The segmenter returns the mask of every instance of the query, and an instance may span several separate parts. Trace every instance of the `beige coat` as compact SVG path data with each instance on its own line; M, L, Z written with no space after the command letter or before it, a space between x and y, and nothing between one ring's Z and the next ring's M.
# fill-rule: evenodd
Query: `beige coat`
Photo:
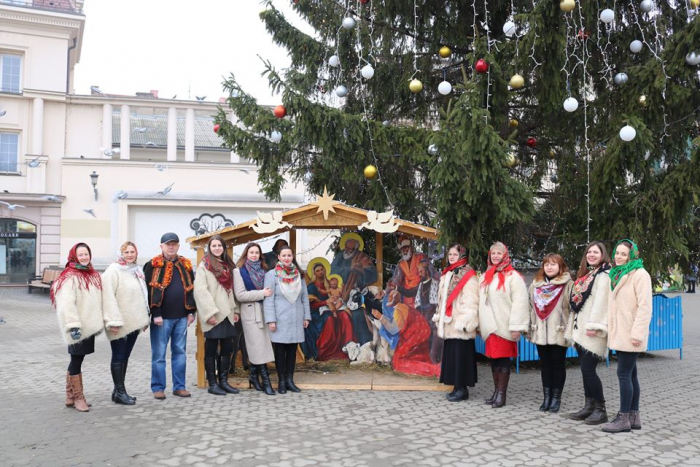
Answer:
M235 323L234 316L238 311L234 298L234 291L227 291L217 280L213 273L206 269L202 261L197 269L194 284L194 296L197 307L197 313L200 323L203 332L208 332L225 319L229 319L232 325ZM216 321L215 325L208 324L207 322L211 317L215 317Z
M559 285L564 283L564 286L558 301L554 309L545 321L541 320L537 315L534 304L534 298L535 288L544 285L545 281L534 281L530 286L529 291L531 312L530 315L530 329L526 336L534 345L558 345L564 347L570 347L570 341L565 336L566 326L569 318L570 310L569 298L571 289L573 282L568 272L551 281L551 283Z
M263 290L251 291L246 290L241 274L238 268L234 270L234 291L236 299L239 301L241 318L246 347L249 359L252 364L262 364L274 361L274 355L267 326L264 322L262 303L264 296Z
M505 339L512 341L511 332L527 332L529 328L529 303L527 287L521 275L515 271L506 276L504 289L497 290L498 284L498 274L494 277L490 285L486 288L482 287L485 275L481 276L479 283L479 328L481 336L485 340L493 333Z
M609 294L608 305L608 346L611 350L631 352L644 352L647 348L649 333L649 328L652 316L652 285L649 273L644 269L636 269L622 277L616 288ZM637 339L643 343L637 348L632 345L632 339Z
M73 345L94 335L101 333L104 328L102 308L102 291L93 285L87 289L79 287L78 278L74 276L67 279L55 294L56 312L60 329L64 342L68 345ZM77 327L81 332L81 339L73 340L70 335L70 330Z
M602 358L607 357L608 313L608 298L610 290L610 280L607 272L602 272L595 278L591 292L578 314L570 313L566 333L567 340L572 341L592 353ZM585 331L596 331L595 337L587 336Z
M136 330L142 329L149 325L149 316L148 299L145 290L145 281L139 278L132 272L125 271L116 263L109 266L102 275L103 288L102 293L103 318L107 337L110 341L122 338ZM117 326L120 331L116 334L112 334L108 328Z
M437 325L437 331L438 337L445 339L459 339L466 340L475 338L479 322L478 319L478 308L479 304L478 291L478 280L477 276L472 277L465 285L453 303L452 308L452 317L445 317L446 306L448 295L447 290L454 272L450 271L441 277L438 290L438 308L432 319Z

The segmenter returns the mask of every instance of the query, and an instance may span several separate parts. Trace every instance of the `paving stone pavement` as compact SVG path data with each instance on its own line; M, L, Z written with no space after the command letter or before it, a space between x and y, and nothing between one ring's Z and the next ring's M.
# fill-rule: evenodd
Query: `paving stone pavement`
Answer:
M150 350L148 332L139 337L130 363L127 384L130 394L139 398L135 407L117 406L110 401L109 346L105 337L98 338L96 353L87 357L83 366L85 393L93 408L86 415L63 406L65 371L69 360L57 330L56 318L46 295L27 295L25 288L0 288L0 316L7 322L0 325L0 466L207 466L227 464L237 466L389 466L398 465L455 466L480 465L503 466L535 465L600 466L700 465L700 394L700 296L683 295L685 348L683 361L677 351L659 352L639 360L643 430L615 435L566 419L560 414L539 413L540 393L539 370L527 369L512 375L507 404L503 409L492 409L481 402L493 389L488 365L479 365L479 383L466 403L448 403L440 392L308 391L271 397L251 390L218 398L195 388L194 332L189 332L187 380L194 397L182 400L168 393L167 401L155 401L150 394ZM563 413L579 409L583 398L579 367L570 366L563 402ZM619 397L614 361L608 369L604 364L599 368L611 414L616 411Z

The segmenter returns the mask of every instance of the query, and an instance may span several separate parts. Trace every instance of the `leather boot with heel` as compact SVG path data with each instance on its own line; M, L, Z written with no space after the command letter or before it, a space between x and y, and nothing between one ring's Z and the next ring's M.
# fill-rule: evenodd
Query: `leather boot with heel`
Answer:
M82 373L77 375L70 375L70 382L73 398L74 403L73 407L80 412L89 412L89 405L86 400L84 396L83 384L82 379Z
M289 391L296 393L300 393L302 391L295 384L293 380L293 374L294 376L293 370L291 371L288 370L288 372L285 377L286 387Z
M287 390L286 385L286 375L280 374L278 374L278 387L277 392L280 394L286 394Z
M497 392L492 405L492 408L499 408L503 407L506 403L506 395L511 371L510 367L499 369L498 386Z
M494 391L491 396L491 397L485 399L484 402L487 405L492 405L497 393L498 389L499 373L497 367L496 369L492 368L492 373L494 384Z
M205 371L208 384L208 393L215 395L226 395L226 392L220 388L217 382L216 371L216 359L213 357L207 357L204 362L205 364Z
M562 388L553 388L551 392L552 395L550 404L547 411L553 413L559 412L561 404Z
M116 362L110 364L111 373L114 385L114 402L123 405L134 405L135 401L128 395L125 388L123 362Z
M264 391L266 395L274 395L277 393L273 389L271 383L266 363L260 365L258 365L258 370L262 380L263 391Z
M468 400L469 396L468 388L464 387L459 387L451 397L447 397L450 402L457 402L461 401Z
M551 402L552 397L551 388L549 387L543 386L543 395L544 397L543 402L539 408L539 411L545 411L545 412L549 409Z
M585 420L586 425L598 425L607 422L608 418L606 409L605 402L594 401L594 409L592 413Z
M231 357L227 356L221 356L220 363L218 379L219 377L219 387L223 389L226 393L233 394L238 394L239 390L229 385L228 380L228 373Z
M260 365L251 364L250 370L249 383L249 388L253 388L257 391L263 391L262 387L259 380L260 373L259 369Z
M578 421L582 421L592 414L594 409L594 399L586 397L584 403L584 407L577 412L569 414L570 419Z

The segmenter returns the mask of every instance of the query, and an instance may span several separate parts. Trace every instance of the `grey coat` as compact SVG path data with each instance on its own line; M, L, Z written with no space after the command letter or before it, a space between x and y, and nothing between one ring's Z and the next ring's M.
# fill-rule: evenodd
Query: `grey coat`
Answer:
M240 308L241 320L248 357L251 363L256 365L274 361L274 356L269 334L268 330L263 318L262 302L265 297L263 290L248 291L245 286L238 267L234 271L234 291L236 299L240 302Z
M264 298L263 305L264 309L265 323L270 323L275 322L278 329L274 332L270 332L270 338L273 343L299 343L304 342L304 332L303 321L311 319L307 289L304 283L302 283L301 292L294 303L290 303L284 296L280 288L279 283L274 270L265 273L264 287L268 287L273 291L273 295Z

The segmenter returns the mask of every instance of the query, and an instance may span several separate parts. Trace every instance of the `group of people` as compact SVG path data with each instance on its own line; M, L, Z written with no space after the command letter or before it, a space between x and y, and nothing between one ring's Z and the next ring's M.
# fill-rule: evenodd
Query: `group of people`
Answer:
M618 360L617 372L620 389L620 409L616 417L602 427L603 431L613 433L641 429L639 410L640 388L637 373L637 357L646 350L652 313L652 290L651 277L645 269L636 244L626 238L615 245L612 263L603 242L594 241L587 246L574 281L562 256L547 253L528 290L522 276L513 268L507 247L499 241L491 246L488 257L488 269L479 279L468 263L465 247L454 244L448 251L449 265L442 273L439 285L438 309L433 319L438 325L438 336L445 338L440 381L455 388L446 398L453 402L464 400L469 396L467 387L473 387L477 381L474 339L478 331L485 341L485 354L490 358L495 391L485 402L495 408L505 406L512 359L518 356L518 341L523 335L536 345L541 363L541 376L544 399L538 410L558 413L566 377L565 359L568 348L573 345L580 358L585 403L582 409L569 415L571 419L595 426L608 421L602 383L596 372L597 364L607 355L608 349L616 351Z
M355 237L346 238L332 266L311 262L308 286L287 242L277 242L273 254L264 254L259 244L249 242L236 265L229 255L223 237L212 235L195 277L190 261L178 255L179 239L173 232L161 236L161 253L139 268L136 244L126 241L120 248L117 261L101 275L92 267L90 248L82 242L71 248L65 269L52 286L51 295L71 360L66 377L66 405L86 412L90 408L84 396L81 365L85 356L94 352L95 336L104 331L112 347L111 371L114 384L113 402L132 406L137 401L126 392L125 379L129 358L139 333L151 325L152 374L151 389L155 399L165 400L166 347L171 342L173 395L191 397L185 386L187 328L198 318L206 339L204 360L209 394L220 395L239 392L227 383L237 322L241 321L250 366L250 387L274 396L267 365L274 360L278 377L277 393L300 392L293 379L298 345L303 343L305 354L335 356L338 350L330 344L358 338L352 313L338 314L339 308L352 302L351 292L376 280L376 271ZM538 347L544 399L540 411L559 412L566 377L565 360L568 348L574 345L580 358L585 402L583 408L569 417L595 426L608 421L602 384L595 370L609 349L617 351L621 409L613 421L602 427L608 433L641 428L636 360L646 348L651 317L651 278L644 268L636 243L624 239L615 246L612 262L602 241L588 244L574 281L561 255L547 254L528 291L523 277L514 269L507 247L498 241L489 249L487 270L480 277L469 264L465 248L457 243L448 249L448 264L439 278L424 254L414 252L409 240L401 239L402 261L387 287L361 301L359 328L376 320L378 332L369 332L362 340L381 338L392 350L394 369L438 375L442 383L455 386L446 398L453 402L466 400L477 381L475 339L478 332L485 341L485 354L490 358L495 391L485 402L495 408L505 406L512 359L518 355L518 341L523 335ZM326 277L329 267L340 274ZM430 342L431 328L437 337Z
M151 389L155 399L164 401L166 385L166 349L170 342L173 395L186 398L192 396L185 386L187 329L198 318L205 337L205 370L210 393L216 395L236 394L240 391L227 383L234 341L237 336L236 323L240 320L246 337L245 344L251 367L250 386L269 395L300 391L293 381L297 345L304 341L304 330L310 321L309 303L304 280L289 245L279 245L277 259L271 270L266 264L260 245L253 243L247 245L238 263L234 264L227 251L224 239L216 234L209 240L204 258L194 274L191 262L178 254L180 238L172 232L161 236L161 254L146 262L143 268L137 266L138 252L135 243L127 241L120 246L117 260L101 274L92 267L92 252L86 243L78 243L70 250L65 268L51 287L51 299L56 311L62 336L68 347L70 362L66 375L66 405L82 412L90 411L83 389L82 366L85 356L95 352L95 337L104 331L112 347L111 372L114 385L112 399L116 404L134 405L137 399L126 392L125 380L129 358L139 334L150 326L152 362ZM279 379L276 393L272 387L266 364L274 360Z

